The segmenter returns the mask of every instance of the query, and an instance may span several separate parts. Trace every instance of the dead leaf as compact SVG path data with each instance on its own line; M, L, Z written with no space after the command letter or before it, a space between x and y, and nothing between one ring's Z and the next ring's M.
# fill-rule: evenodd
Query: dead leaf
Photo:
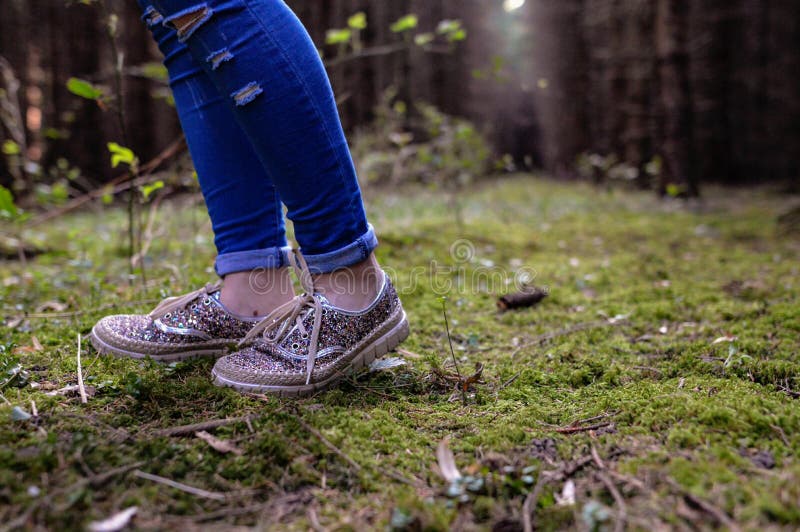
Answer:
M130 522L133 517L138 511L138 507L134 506L126 509L113 515L107 519L101 521L89 522L88 529L93 532L116 532L126 527Z
M369 369L370 372L380 371L395 368L406 364L406 361L400 358L396 357L389 357L385 358L377 359L370 364Z
M479 383L484 367L483 363L480 362L476 362L475 367L475 371L472 375L465 378L461 384L462 390L466 392L471 385Z
M6 327L9 329L15 329L21 325L24 320L24 317L17 317L9 319L6 323Z
M241 449L240 449L230 442L218 438L205 431L200 431L195 433L195 436L209 444L214 449L222 453L232 453L238 455L242 455L243 453Z
M30 346L21 346L14 349L14 354L26 354L35 353L43 350L44 349L42 345L36 336L32 336Z
M445 438L438 445L436 454L440 473L447 483L453 483L462 477L455 463L454 456L448 445L449 439Z
M59 301L51 300L43 303L38 306L35 311L38 313L49 311L56 312L61 312L67 309L68 305Z
M629 314L618 314L614 316L609 318L608 319L608 323L613 325L626 320L631 315Z
M31 341L31 346L34 350L35 351L41 351L44 349L42 345L36 336L32 336Z
M555 494L557 505L562 506L570 506L575 504L576 500L576 490L575 483L571 479L566 481L562 490L562 494Z
M738 339L738 337L733 335L727 334L725 336L719 337L715 339L712 343L712 345L713 345L724 342L733 342Z

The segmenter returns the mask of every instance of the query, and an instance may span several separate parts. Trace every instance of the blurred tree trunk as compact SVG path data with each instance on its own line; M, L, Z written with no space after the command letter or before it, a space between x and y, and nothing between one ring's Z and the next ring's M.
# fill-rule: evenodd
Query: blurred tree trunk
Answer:
M661 135L659 144L664 163L658 188L659 194L666 194L669 190L670 185L681 187L680 193L695 197L699 192L694 166L692 147L692 120L691 97L689 79L689 62L687 30L688 24L688 0L657 0L655 34L658 69Z
M344 124L349 131L372 120L374 107L387 87L396 84L404 101L430 101L446 112L464 115L484 128L499 154L509 153L519 162L540 165L555 174L570 176L577 156L583 152L610 156L638 171L640 185L651 186L643 169L654 156L662 156L664 173L654 185L664 193L671 183L689 195L697 192L699 178L730 183L778 178L797 185L800 145L800 0L529 0L520 8L506 13L502 3L477 0L287 0L308 28L317 46L329 55L334 51L324 45L326 29L346 27L348 15L364 10L369 22L363 36L366 46L396 42L400 37L389 30L390 24L409 12L419 15L419 32L433 32L441 19L461 19L470 37L452 54L432 54L416 49L353 61L330 69ZM3 0L3 15L0 19L0 54L9 60L23 85L20 96L31 160L48 169L63 156L98 183L112 175L104 143L121 140L115 118L92 103L67 93L65 83L71 75L110 86L113 63L98 6L59 0ZM174 110L152 96L153 82L129 76L125 80L128 122L133 146L142 159L149 159L179 133ZM161 59L131 0L108 0L119 17L120 39L128 66ZM0 183L11 183L5 157L0 164Z

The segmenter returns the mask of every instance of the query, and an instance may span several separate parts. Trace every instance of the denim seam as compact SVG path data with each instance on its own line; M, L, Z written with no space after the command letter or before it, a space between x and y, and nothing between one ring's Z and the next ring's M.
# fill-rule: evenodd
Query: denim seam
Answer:
M332 136L324 119L321 110L311 96L307 84L304 79L299 73L292 62L288 58L284 49L278 42L274 40L267 29L263 24L261 20L253 11L248 0L240 0L261 28L265 36L280 53L288 65L295 77L302 87L314 110L317 117L320 121L331 150L333 150L336 159L340 159L334 148ZM343 161L338 160L338 168L337 173L342 186L346 185L345 178L341 170ZM354 213L354 199L349 200L349 211L352 217L352 221L358 225L358 221Z

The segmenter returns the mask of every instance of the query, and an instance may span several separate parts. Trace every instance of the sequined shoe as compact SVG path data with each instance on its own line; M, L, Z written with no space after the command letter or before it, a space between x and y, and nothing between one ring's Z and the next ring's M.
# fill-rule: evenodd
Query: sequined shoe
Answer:
M91 334L91 342L99 352L125 357L140 358L150 357L158 361L169 362L202 356L216 357L231 351L262 318L237 317L220 302L220 282L182 296L167 298L148 315L113 315L102 318L93 328Z
M409 327L405 312L388 276L383 274L382 286L376 299L363 311L351 312L333 306L322 294L314 293L313 284L303 261L301 280L306 292L276 310L250 331L241 344L241 350L218 359L212 371L215 384L234 388L244 392L272 393L281 396L297 396L308 395L331 387L349 372L360 369L392 350L409 335Z

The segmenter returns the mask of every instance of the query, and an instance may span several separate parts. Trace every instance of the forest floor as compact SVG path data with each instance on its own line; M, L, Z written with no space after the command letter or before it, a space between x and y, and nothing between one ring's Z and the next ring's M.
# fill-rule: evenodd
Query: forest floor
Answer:
M75 529L136 506L132 526L143 529L231 529L233 525L302 530L423 529L580 529L798 529L800 523L800 239L797 234L781 234L775 218L798 200L771 190L708 189L702 206L659 201L649 193L606 190L521 176L483 185L460 195L457 208L442 194L420 189L368 193L372 221L382 238L378 258L391 269L413 329L394 362L406 364L351 375L338 389L299 401L248 396L210 384L211 359L167 365L98 356L85 338L94 323L106 313L147 312L164 296L194 289L212 279L213 244L205 212L194 197L161 203L146 261L148 285L127 282L125 210L112 208L70 215L25 234L46 243L52 250L24 264L0 261L0 317L4 318L0 367L0 527ZM495 300L513 289L521 271L550 294L532 308L498 312ZM451 339L460 374L467 377L483 364L481 380L458 392L440 298L445 292ZM82 374L88 390L85 405L76 391L78 334L82 334Z

